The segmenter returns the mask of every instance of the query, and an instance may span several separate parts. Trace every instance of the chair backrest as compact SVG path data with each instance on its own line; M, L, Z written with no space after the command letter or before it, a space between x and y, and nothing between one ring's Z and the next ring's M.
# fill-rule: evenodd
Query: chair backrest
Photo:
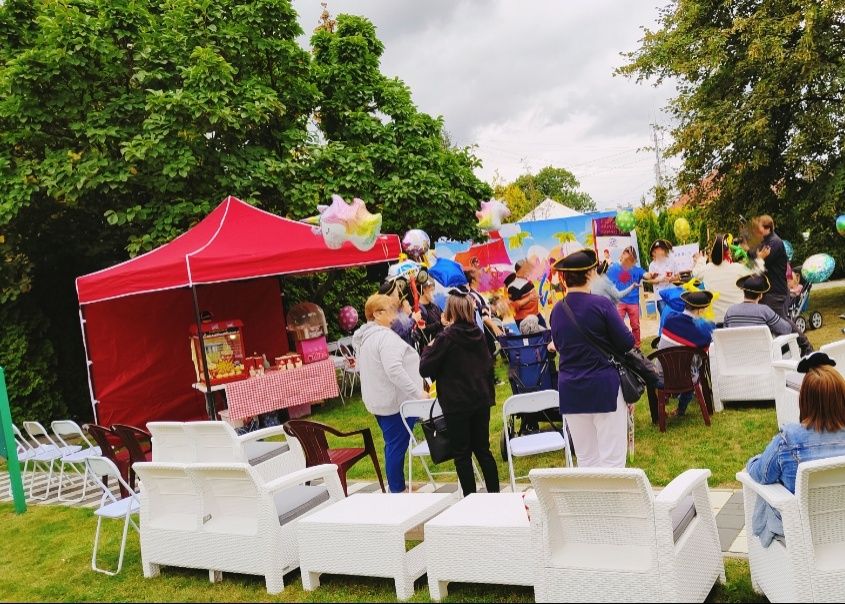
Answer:
M18 445L22 447L26 450L35 450L36 448L30 440L24 436L20 429L14 424L12 424L12 428L14 437Z
M87 424L86 428L101 450L102 456L106 457L113 461L116 461L116 447L118 447L119 438L107 427L95 424Z
M799 463L797 471L796 480L796 497L799 503L799 512L802 517L802 524L808 533L807 545L813 545L815 563L830 562L831 553L838 568L842 568L841 559L835 560L841 551L822 553L815 551L821 546L837 544L841 547L845 542L845 482L845 456L829 458ZM829 559L823 561L824 556Z
M107 485L103 478L114 479L120 487L120 492L130 497L137 497L137 494L123 478L118 468L112 459L104 456L90 456L85 458L86 470L90 479L92 479L100 488L103 493L102 505L108 500L114 502L118 500Z
M142 522L151 528L179 531L189 531L196 530L201 526L203 515L202 497L196 483L188 473L189 465L177 463L141 462L133 465L133 470L142 482L141 496L142 510Z
M32 440L38 445L46 444L59 448L59 445L53 439L43 425L36 421L24 421L23 423L24 429Z
M529 477L545 513L548 525L547 533L549 540L548 546L552 551L569 544L582 545L633 546L653 548L656 557L656 537L652 489L644 472L640 469L573 468L569 469L534 469L529 472Z
M836 369L845 377L845 339L841 340L824 345L819 348L819 352L824 352L836 362Z
M120 424L113 424L112 429L113 433L117 435L129 453L130 459L132 463L147 461L146 452L142 443L149 443L151 440L151 435L147 432L136 427Z
M735 368L741 367L744 374L753 369L757 369L762 373L771 372L772 354L772 336L767 326L750 326L716 329L713 333L713 345L710 352L711 356L718 364L720 374L731 374Z
M354 368L356 363L356 351L354 347L353 340L351 337L344 337L337 341L338 351L347 363L348 368Z
M85 443L86 448L93 448L94 445L89 441L82 429L77 423L71 420L56 420L51 423L51 428L54 434L63 446L70 446L68 440L72 439L79 440Z
M217 533L256 534L258 530L261 494L260 488L261 480L255 471L247 464L199 464L188 465L188 472L195 483L202 501L203 517L207 527Z
M190 463L196 461L196 453L194 445L184 428L184 422L148 422L147 428L152 436L152 460L156 462Z
M514 395L508 398L503 405L503 416L506 423L509 416L514 414L539 412L551 409L559 409L559 393L555 390L540 390L542 391Z
M310 467L323 464L332 463L329 454L329 447L326 435L325 426L319 423L305 420L290 420L284 424L284 429L285 433L298 439L304 453L307 466Z
M442 409L438 400L423 399L421 400L411 400L403 402L400 406L400 415L403 420L410 418L418 418L422 420L426 420L430 417L437 417L443 414ZM409 426L407 422L402 421L408 433L413 445L416 445L418 441L413 432L413 428ZM434 406L432 410L432 403Z
M193 442L197 462L204 463L244 463L248 460L235 431L228 423L220 421L199 421L195 422L186 422L183 426L188 439Z
M679 346L654 351L648 358L659 362L663 378L664 390L675 392L686 392L692 390L696 382L693 378L692 367L696 362L700 366L707 354L704 350L695 347Z

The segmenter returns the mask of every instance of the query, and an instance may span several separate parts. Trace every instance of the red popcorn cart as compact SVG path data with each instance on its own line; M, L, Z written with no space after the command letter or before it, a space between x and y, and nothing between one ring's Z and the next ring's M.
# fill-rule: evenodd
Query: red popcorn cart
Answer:
M203 340L205 348L205 357L208 362L208 372L212 386L249 378L243 335L243 323L239 320L203 322L202 327ZM200 347L200 341L196 325L191 325L190 330L191 353L197 376L197 381L205 386L205 374Z
M325 316L323 310L315 304L308 302L303 302L291 308L287 317L287 328L292 334L295 341L296 351L301 357L303 363L307 364L327 359L329 355L326 341L327 327Z

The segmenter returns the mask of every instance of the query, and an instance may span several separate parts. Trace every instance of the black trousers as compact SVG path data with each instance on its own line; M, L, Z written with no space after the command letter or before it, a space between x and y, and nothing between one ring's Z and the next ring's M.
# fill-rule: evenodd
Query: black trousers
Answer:
M805 334L802 333L792 319L788 316L788 308L790 301L789 296L775 295L768 293L763 296L761 302L771 308L778 315L789 322L792 326L793 332L798 334L797 342L803 357L813 352L813 348Z
M499 492L500 488L497 465L490 450L489 435L490 407L486 407L467 413L444 413L449 436L449 441L455 453L455 466L464 496L476 492L475 478L472 466L472 455L475 455L480 467L488 494Z

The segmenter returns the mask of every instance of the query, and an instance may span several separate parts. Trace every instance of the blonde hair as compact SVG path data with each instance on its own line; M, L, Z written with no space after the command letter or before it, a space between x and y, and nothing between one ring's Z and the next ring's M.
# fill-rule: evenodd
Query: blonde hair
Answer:
M801 425L818 432L834 432L845 428L845 378L830 366L819 366L811 369L803 379L799 395L799 412Z
M364 312L367 321L373 321L374 319L375 313L381 310L390 310L396 307L396 303L395 298L384 294L378 294L378 293L370 296L365 303Z
M458 322L475 323L475 305L472 299L468 296L450 295L447 300L446 307L444 313L446 320L450 322Z

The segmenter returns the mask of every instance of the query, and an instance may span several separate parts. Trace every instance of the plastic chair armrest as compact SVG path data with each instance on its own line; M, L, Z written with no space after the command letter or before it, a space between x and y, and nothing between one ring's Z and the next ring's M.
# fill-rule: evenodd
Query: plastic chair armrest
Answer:
M797 505L795 495L793 494L781 484L775 484L765 485L755 482L747 472L743 471L736 474L737 480L742 484L744 489L748 489L764 500L775 509L782 511L786 508Z
M338 467L334 464L321 464L290 473L266 483L261 487L267 492L271 494L284 489L311 481L323 479L325 485L328 489L333 500L344 498L343 490L338 473Z
M283 426L279 425L280 426L273 426L246 433L237 437L240 443L245 443L263 439L275 436L284 436L285 434Z
M679 502L689 495L698 488L707 486L708 479L711 475L710 469L691 469L684 472L671 481L655 498L655 503L665 507L670 510L677 506Z

